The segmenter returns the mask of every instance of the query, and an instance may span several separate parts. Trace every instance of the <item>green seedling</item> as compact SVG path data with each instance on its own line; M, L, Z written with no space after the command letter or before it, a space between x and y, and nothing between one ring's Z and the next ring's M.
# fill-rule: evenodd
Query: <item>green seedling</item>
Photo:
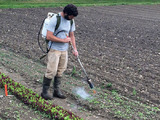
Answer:
M135 89L134 87L132 94L133 92L134 97L137 93Z
M72 73L71 72L70 76L73 76L77 73L76 68L77 67L73 66Z
M106 87L109 88L113 87L112 86L112 83L108 83Z

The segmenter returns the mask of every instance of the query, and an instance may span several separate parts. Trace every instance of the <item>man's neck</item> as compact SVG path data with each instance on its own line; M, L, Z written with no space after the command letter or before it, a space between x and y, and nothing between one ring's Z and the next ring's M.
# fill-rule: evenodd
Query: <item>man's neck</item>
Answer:
M64 12L62 12L60 13L63 18L64 18Z

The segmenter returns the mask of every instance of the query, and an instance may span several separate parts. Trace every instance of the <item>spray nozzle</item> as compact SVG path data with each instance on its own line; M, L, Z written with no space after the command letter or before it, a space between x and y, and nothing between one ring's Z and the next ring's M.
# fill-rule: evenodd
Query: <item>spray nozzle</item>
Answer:
M92 85L91 79L88 79L87 81L91 89L94 88L93 83Z

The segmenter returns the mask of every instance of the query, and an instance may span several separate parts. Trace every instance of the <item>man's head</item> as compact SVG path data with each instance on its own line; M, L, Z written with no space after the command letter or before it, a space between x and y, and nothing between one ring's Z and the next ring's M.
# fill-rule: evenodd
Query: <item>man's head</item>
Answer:
M70 4L66 6L65 7L63 10L64 15L65 19L70 20L77 16L78 14L78 12L77 7L72 4Z

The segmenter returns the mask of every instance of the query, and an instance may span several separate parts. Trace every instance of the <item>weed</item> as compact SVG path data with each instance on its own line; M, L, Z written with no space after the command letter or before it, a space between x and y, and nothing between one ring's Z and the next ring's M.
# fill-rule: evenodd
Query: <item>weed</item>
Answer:
M81 74L82 73L77 71L75 66L74 65L71 73L70 76L72 76L72 77L76 75L76 74L81 75Z
M112 83L108 83L106 86L107 88L111 88L112 87Z
M142 112L138 112L138 116L139 115L141 119L144 118L144 114Z
M101 104L100 107L101 108L105 108L105 104Z
M118 93L116 92L118 91L114 89L114 90L111 91L112 95L116 96Z
M80 112L87 111L86 109L82 107L78 107L78 110L80 110Z
M137 93L134 87L132 94L135 96Z
M76 67L74 65L71 73L70 76L72 76L76 74L77 72L76 71Z

